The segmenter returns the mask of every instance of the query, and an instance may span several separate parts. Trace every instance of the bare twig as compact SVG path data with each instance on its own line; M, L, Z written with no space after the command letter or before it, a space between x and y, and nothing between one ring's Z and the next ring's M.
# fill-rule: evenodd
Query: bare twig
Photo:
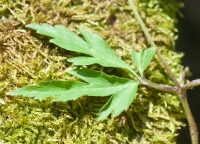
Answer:
M177 93L178 91L179 90L171 86L159 84L154 83L146 79L142 79L141 83L144 85L149 86L149 87L164 91L168 92L172 92Z
M180 98L182 103L183 109L184 107L185 114L189 124L191 138L192 144L198 144L198 130L194 119L189 107L187 99L186 91L182 91L181 95L180 93Z
M197 80L194 80L190 82L189 83L184 85L182 88L183 91L184 89L184 91L195 87L198 86L200 86L200 79L195 79Z

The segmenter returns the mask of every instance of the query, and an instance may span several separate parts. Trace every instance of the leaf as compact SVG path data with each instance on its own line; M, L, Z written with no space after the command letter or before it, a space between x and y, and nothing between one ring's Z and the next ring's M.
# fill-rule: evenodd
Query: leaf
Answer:
M133 83L131 84L127 87L117 93L113 95L112 96L109 100L100 110L100 114L98 118L98 120L102 120L106 118L111 113L112 113L112 117L119 115L123 110L127 110L134 98L136 94L138 86L138 83Z
M107 75L102 72L86 69L79 69L77 70L69 71L69 73L81 79L86 82L84 82L55 80L47 82L42 82L35 86L27 86L14 91L9 94L14 95L23 95L29 97L41 98L52 97L50 96L56 97L54 101L61 101L74 100L84 95L91 96L107 96L111 95L111 97L107 103L103 106L100 112L99 120L105 119L108 115L112 113L112 116L116 116L128 108L135 96L139 83L135 81L127 79L114 76ZM59 25L56 25L53 27L47 24L37 25L39 24L30 24L26 26L37 31L37 33L43 34L52 37L51 42L67 50L82 53L88 56L78 56L67 60L75 65L84 65L99 64L105 67L113 67L120 68L132 74L138 78L140 78L131 68L131 67L118 57L115 53L102 38L98 35L83 29L79 29L85 40L85 41L77 35L63 26Z
M131 67L118 57L115 53L102 38L98 35L80 28L81 35L82 34L87 42L86 42L77 35L63 26L61 25L55 25L54 27L47 24L41 24L43 25L35 24L30 24L25 27L33 28L31 29L37 30L37 34L38 33L49 36L53 38L49 41L63 48L71 51L78 52L88 55L92 57L77 57L69 59L67 60L75 65L83 65L100 64L101 66L108 67L114 67L123 69L128 72L139 78L139 77L131 68Z
M98 60L100 65L111 67L115 67L127 69L127 70L131 69L124 61L119 58L103 39L98 35L82 29L80 29L80 31L90 46L91 48L92 56Z
M69 81L55 80L51 80L53 81L42 82L37 86L26 86L24 87L11 92L10 95L22 95L26 97L35 97L35 99L44 98L55 96L61 97L65 97L66 98L62 100L68 101L66 100L74 100L81 96L82 96L82 92L80 95L80 89L83 89L86 85L87 84L82 82L76 81Z
M78 56L80 57L71 58L66 61L71 62L75 65L90 65L96 63L97 63L101 62L93 57L88 57Z
M81 79L86 82L72 81L70 81L54 80L46 82L42 82L37 86L27 86L16 90L10 93L10 95L22 95L28 97L34 97L37 99L39 98L56 97L55 101L61 101L74 100L84 95L91 96L107 96L112 95L110 102L106 103L106 104L102 109L100 112L100 120L105 119L111 112L113 117L114 116L115 116L128 108L134 97L139 83L128 79L107 75L102 72L86 69L78 69L76 70L69 71L69 73Z
M154 47L150 48L149 48L139 53L134 51L132 53L132 59L136 66L141 76L143 76L143 73L144 71L147 67L152 59L154 54L156 50L156 48Z
M52 37L52 38L54 38L49 41L67 50L71 51L78 52L86 54L91 54L90 51L90 47L86 42L73 32L69 30L65 27L61 25L55 25L54 27L48 24L45 23L40 25L38 24L30 24L26 25L26 27L31 28L38 31L37 32L37 33Z
M78 70L69 71L69 73L91 84L91 85L95 85L104 91L112 92L113 95L111 97L107 103L101 108L100 113L98 120L102 120L106 118L111 112L113 117L119 114L124 110L127 110L129 106L133 100L136 94L138 86L138 82L133 81L128 79L122 78L120 78L116 76L110 76L103 73L92 70L86 69L76 69ZM101 94L100 90L98 94L100 96Z

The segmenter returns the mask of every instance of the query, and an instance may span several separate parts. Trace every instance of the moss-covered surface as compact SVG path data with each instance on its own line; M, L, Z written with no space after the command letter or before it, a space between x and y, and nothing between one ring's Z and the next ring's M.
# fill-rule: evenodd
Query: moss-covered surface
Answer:
M65 72L67 68L71 67L70 63L65 60L78 54L65 51L48 42L48 38L37 34L29 29L25 28L25 25L31 23L48 23L52 25L61 24L72 30L77 32L77 28L81 27L97 33L103 37L122 59L132 65L130 58L130 51L133 49L140 50L149 46L127 2L123 0L28 0L0 0L0 53L0 137L1 143L64 143L68 144L73 143L81 144L92 143L139 143L143 144L154 143L175 143L178 129L184 125L181 121L184 116L182 108L179 99L176 95L159 91L145 87L140 86L136 98L128 110L119 116L114 118L109 118L100 122L96 120L98 112L102 105L106 102L107 98L90 97L83 97L75 101L52 103L52 99L35 100L31 98L13 97L7 95L10 91L23 86L37 83L43 81L54 79L70 79L71 77ZM136 3L139 11L154 40L159 47L160 51L167 60L172 70L179 79L181 67L180 62L182 55L174 52L174 45L177 38L175 25L176 21L176 15L179 11L181 4L174 0L138 0ZM155 57L145 74L147 78L157 83L172 84L163 67L160 63L157 57ZM104 69L118 75L126 76L123 71L112 69Z

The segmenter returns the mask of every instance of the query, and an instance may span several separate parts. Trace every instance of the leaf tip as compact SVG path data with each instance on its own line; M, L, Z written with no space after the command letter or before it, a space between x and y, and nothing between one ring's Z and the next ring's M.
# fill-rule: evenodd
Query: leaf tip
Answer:
M99 115L97 119L97 121L102 121L106 119L106 117L104 117L100 115Z
M35 26L38 26L38 24L32 23L28 24L24 27L31 28Z

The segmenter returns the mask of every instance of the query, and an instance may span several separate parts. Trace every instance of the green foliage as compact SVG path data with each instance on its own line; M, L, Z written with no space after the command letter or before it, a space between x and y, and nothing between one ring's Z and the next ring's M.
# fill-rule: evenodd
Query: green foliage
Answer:
M129 106L133 100L136 94L139 82L115 76L111 76L107 75L102 72L86 69L78 69L76 70L69 71L69 73L81 79L87 83L76 81L67 81L55 80L46 82L42 82L37 86L27 86L16 90L10 93L10 95L22 95L27 97L44 98L55 96L57 97L54 101L63 101L74 100L84 95L91 96L107 96L112 95L106 104L101 108L100 113L99 120L105 119L111 112L113 117L120 114L123 110L127 110ZM97 63L105 67L114 67L123 69L128 72L139 78L139 77L131 68L131 67L122 60L111 50L107 44L101 37L86 30L80 29L81 34L85 37L86 42L74 33L70 31L63 26L57 25L53 27L47 24L37 25L39 24L30 24L26 26L28 27L37 30L38 33L46 35L52 37L51 42L65 49L72 51L78 52L89 55L92 57L85 56L72 58L67 60L75 65L89 65ZM152 58L155 52L155 48L150 48L139 53L133 52L132 56L135 63L141 75L142 75L144 70L146 69Z
M141 76L143 76L143 73L145 69L146 69L150 62L156 50L156 48L154 47L147 49L139 53L138 53L134 51L132 53L132 59L136 66Z
M54 38L49 41L63 48L71 51L78 52L86 54L90 54L90 49L89 45L74 33L67 29L63 26L59 25L55 25L54 27L49 25L50 24L44 24L40 25L36 24L30 24L25 27L28 27L37 30L37 33L52 37L52 38Z
M0 138L2 143L65 143L69 144L74 143L175 143L177 134L177 130L182 128L184 115L179 99L176 94L162 92L143 86L138 87L137 95L132 103L126 112L114 118L101 121L97 121L97 115L99 110L105 104L109 97L91 97L83 96L75 101L61 102L52 102L53 98L37 99L22 97L10 97L7 93L15 89L28 85L34 85L42 81L48 81L54 79L71 79L71 75L67 74L65 70L75 67L65 61L67 59L81 54L79 53L73 53L57 47L56 45L48 43L48 37L37 35L28 28L24 28L26 24L35 23L47 23L51 25L61 24L74 31L78 34L76 28L80 27L98 34L104 39L116 54L133 67L130 60L130 55L133 48L139 51L149 46L129 7L127 2L96 0L98 1L73 1L53 0L50 2L45 0L41 1L28 1L28 7L26 0L8 1L3 0L2 5L0 29L1 29L1 38L0 42L2 55L0 81L0 110L2 122L0 125ZM180 3L175 0L145 0L134 3L138 6L139 13L142 13L142 18L147 26L149 31L154 39L159 45L159 49L170 64L170 67L178 78L180 75L182 53L178 53L174 52L175 44L177 37L176 18ZM150 63L144 74L145 77L154 82L171 85L173 84L166 74L166 72L158 61L157 57L154 57L154 62ZM92 68L96 67L108 74L128 77L126 73L118 69L108 68L104 68L94 65Z
M43 25L35 24L30 24L26 26L28 27L37 30L37 34L38 33L53 37L51 38L54 38L49 41L67 50L83 53L91 56L92 57L85 56L77 57L67 60L75 65L89 65L97 63L105 67L112 67L121 68L126 70L132 73L137 77L138 77L136 73L131 69L129 65L128 65L123 61L115 54L113 50L111 50L105 41L99 36L98 35L82 29L80 29L81 34L83 35L86 41L86 42L74 33L63 26L59 25L55 25L55 27L53 27L47 24L41 24Z
M37 86L27 86L17 90L10 93L12 95L23 95L27 97L35 97L36 99L41 98L45 98L55 96L59 96L54 100L57 101L63 101L74 100L84 95L91 96L105 96L112 95L110 99L106 104L100 111L100 115L99 120L105 119L112 112L112 116L116 116L124 110L128 110L127 109L131 103L135 95L137 90L138 82L114 76L110 76L105 74L101 72L96 71L87 69L78 69L76 70L70 71L69 73L76 76L81 79L87 82L87 83L76 81L67 81L55 80L46 82L42 82Z

